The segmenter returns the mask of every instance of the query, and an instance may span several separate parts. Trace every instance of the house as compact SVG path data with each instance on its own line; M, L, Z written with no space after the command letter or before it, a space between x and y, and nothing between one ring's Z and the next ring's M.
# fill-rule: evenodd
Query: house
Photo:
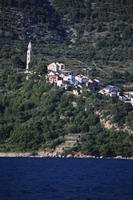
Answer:
M109 85L99 91L99 93L107 96L109 95L111 97L116 96L118 94L119 90L119 88L115 86L111 85Z
M57 86L59 87L63 87L64 83L63 85L63 80L57 80Z
M72 74L66 75L63 77L63 80L67 82L71 85L74 85L75 83L75 74L71 73Z
M131 100L132 97L133 99L133 91L127 91L129 92L124 92L123 95L127 97L127 98Z
M53 71L49 71L45 77L48 81L48 83L50 79L51 80L50 76L51 77L58 76L60 75L58 73Z
M75 108L77 107L77 102L73 101L72 102L72 107Z
M119 100L123 102L129 102L129 99L125 96L119 96Z
M63 86L65 89L66 91L68 89L69 85L67 81L63 81Z
M47 70L49 71L58 72L59 68L59 66L55 63L54 62L52 63L47 66Z
M133 107L133 98L131 98L131 103Z
M49 83L53 84L57 84L58 79L58 75L54 74L56 75L53 75L49 76Z
M124 91L123 96L119 96L119 100L126 103L131 103L133 107L133 91L127 91L129 92L125 92Z
M88 81L88 77L85 76L81 74L76 76L75 75L75 79L78 83L82 84L86 84Z
M113 91L109 93L109 96L112 97L116 97L117 96L117 92L114 91L113 93Z
M67 70L63 70L60 72L60 76L63 80L64 76L69 76L71 73L71 71Z
M92 80L90 78L86 84L87 87L88 85L88 88L92 91L98 90L102 88L102 83L98 80L96 79Z
M89 79L88 78L88 83L93 83L93 80Z
M59 71L61 71L65 70L65 65L62 63L56 63L56 64L58 67Z
M47 77L54 76L55 75L59 75L58 72L50 71L49 71L47 75Z
M65 75L63 78L63 80L69 82L71 79L71 75Z
M77 96L80 95L80 90L74 89L73 91L73 95Z
M82 93L82 89L78 87L79 88L75 88L73 91L73 95L77 96L81 94Z
M111 85L108 85L108 87L107 85L105 89L106 93L117 92L115 93L119 92L119 88L115 86Z
M49 71L58 72L64 70L65 70L65 65L61 63L53 63L55 62L52 63L47 66L47 70Z
M78 84L76 87L80 89L82 89L83 88L81 84Z

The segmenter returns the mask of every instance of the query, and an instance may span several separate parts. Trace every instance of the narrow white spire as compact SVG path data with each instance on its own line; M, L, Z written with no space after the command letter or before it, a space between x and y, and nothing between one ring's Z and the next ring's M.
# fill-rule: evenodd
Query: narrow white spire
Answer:
M26 72L29 72L29 63L31 62L32 56L32 47L31 40L28 45L27 54L27 59L26 68Z

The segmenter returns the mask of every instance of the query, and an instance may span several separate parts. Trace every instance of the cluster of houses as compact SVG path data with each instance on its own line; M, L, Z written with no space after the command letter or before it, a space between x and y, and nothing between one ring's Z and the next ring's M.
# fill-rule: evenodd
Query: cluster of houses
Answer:
M63 88L67 90L68 88L72 88L73 94L76 95L80 95L85 87L87 91L98 91L98 93L104 95L112 97L117 96L118 96L119 100L126 103L131 103L133 107L133 91L127 92L125 92L121 95L120 89L116 86L112 85L109 85L105 87L103 87L103 84L99 81L101 80L95 79L93 80L88 78L88 77L81 74L79 74L77 75L69 70L66 70L66 68L64 64L60 63L56 62L58 63L52 63L47 66L47 70L48 72L46 76L47 79L49 83L55 85L60 88Z
M125 103L131 103L133 107L133 91L130 91L121 93L119 88L115 86L111 85L109 85L106 87L101 89L99 92L101 94L112 97L117 96L118 96L119 100Z
M129 91L127 92L122 92L124 93L120 96L119 94L119 100L126 103L131 103L133 107L133 91Z
M57 62L58 63L52 63L47 66L47 70L48 72L46 76L47 79L50 84L53 84L59 87L65 88L66 90L70 87L72 88L74 96L75 95L80 95L85 87L86 87L87 91L98 91L100 94L112 97L114 96L118 96L119 100L126 103L131 103L133 107L133 91L125 92L121 95L120 96L120 91L118 87L117 86L109 85L104 88L103 87L102 83L98 80L96 79L92 80L88 78L88 77L81 74L77 75L69 70L66 70L65 65ZM32 59L32 47L31 40L28 45L27 54L26 70L25 72L26 76L26 80L30 79L29 78L29 75L33 73L29 70L29 65Z
M88 90L92 90L94 91L99 89L102 88L102 85L100 81L96 79L92 80L88 78L88 77L81 74L76 75L75 73L70 71L71 70L66 70L65 65L61 63L52 63L46 67L48 72L46 77L49 83L52 84L56 85L57 87L61 87L66 89L66 90L71 87L74 95L78 95L82 93L83 88L85 88L85 86Z

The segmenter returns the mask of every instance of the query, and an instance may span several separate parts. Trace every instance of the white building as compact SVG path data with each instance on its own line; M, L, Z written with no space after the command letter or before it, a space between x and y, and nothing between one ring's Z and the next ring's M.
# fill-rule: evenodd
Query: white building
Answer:
M55 62L52 63L47 66L47 70L49 71L58 72L64 70L65 70L65 65L61 63L53 63Z
M133 107L133 98L131 98L131 103Z
M66 75L68 76L64 76L63 79L65 81L66 81L70 82L72 79L72 75Z
M63 80L59 80L58 79L57 84L58 87L62 87L63 85Z

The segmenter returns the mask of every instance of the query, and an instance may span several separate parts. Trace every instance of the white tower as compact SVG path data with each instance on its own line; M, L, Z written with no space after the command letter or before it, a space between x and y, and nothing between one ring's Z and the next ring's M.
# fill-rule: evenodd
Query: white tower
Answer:
M27 54L27 61L26 68L26 72L29 72L29 63L31 62L32 56L32 49L31 40L28 45Z

